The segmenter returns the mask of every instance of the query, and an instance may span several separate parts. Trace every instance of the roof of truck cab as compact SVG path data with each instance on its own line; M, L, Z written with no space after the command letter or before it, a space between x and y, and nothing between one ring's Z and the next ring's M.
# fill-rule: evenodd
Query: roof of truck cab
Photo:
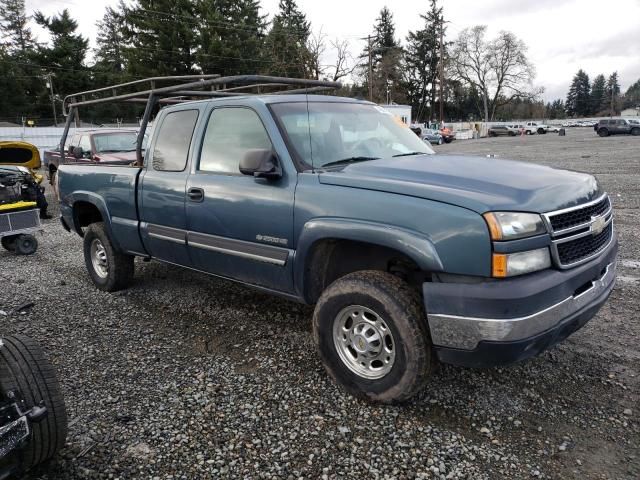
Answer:
M368 101L352 98L326 95L306 94L287 94L270 95L267 94L263 95L244 95L198 100L190 101L178 104L176 105L211 103L226 103L236 101L245 101L249 100L255 102L260 102L266 104L304 102L322 102L345 103L357 103L374 105L374 103Z

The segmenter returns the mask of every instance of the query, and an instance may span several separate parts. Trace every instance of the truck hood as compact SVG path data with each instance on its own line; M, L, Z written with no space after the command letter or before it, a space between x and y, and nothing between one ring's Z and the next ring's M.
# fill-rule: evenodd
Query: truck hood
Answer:
M482 157L446 155L419 155L354 163L341 170L324 172L319 175L319 181L324 184L381 191L413 196L456 205L470 209L482 214L488 211L520 211L542 213L569 207L589 201L597 197L601 192L594 177L587 174L548 167L530 163Z

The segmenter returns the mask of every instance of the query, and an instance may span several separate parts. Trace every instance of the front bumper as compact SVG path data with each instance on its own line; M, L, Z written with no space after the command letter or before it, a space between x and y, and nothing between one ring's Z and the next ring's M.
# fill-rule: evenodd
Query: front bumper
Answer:
M549 270L510 279L468 284L450 283L426 283L423 287L424 297L431 337L440 360L446 363L475 367L504 365L529 358L556 344L581 327L594 316L607 299L614 286L616 272L617 238L598 258L567 271Z

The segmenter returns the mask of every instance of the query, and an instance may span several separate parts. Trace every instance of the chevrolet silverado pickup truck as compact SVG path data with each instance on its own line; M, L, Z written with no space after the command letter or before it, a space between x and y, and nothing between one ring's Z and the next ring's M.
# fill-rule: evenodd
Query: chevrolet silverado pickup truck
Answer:
M84 257L90 280L101 290L112 291L128 287L134 274L134 257L164 262L235 281L291 300L315 305L312 324L319 355L330 376L349 392L381 403L408 400L423 387L437 361L472 367L504 365L531 357L566 338L593 317L607 299L614 286L618 245L612 219L612 204L594 177L587 174L492 158L434 154L430 147L378 106L369 102L324 95L285 94L233 96L180 103L161 109L154 122L154 132L140 166L61 165L58 178L62 225L84 237Z

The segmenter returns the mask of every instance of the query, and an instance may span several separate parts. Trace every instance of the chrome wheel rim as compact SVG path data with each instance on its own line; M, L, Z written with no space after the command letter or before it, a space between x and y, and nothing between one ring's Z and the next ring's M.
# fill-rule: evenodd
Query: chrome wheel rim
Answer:
M396 346L390 329L382 317L369 308L357 305L353 305L345 308L339 312L334 322L333 331L333 338L335 347L340 358L350 371L366 379L380 379L389 373L394 365Z
M103 245L99 238L97 238L92 241L91 246L91 259L93 268L97 275L101 278L106 278L108 275L108 262L106 250Z

